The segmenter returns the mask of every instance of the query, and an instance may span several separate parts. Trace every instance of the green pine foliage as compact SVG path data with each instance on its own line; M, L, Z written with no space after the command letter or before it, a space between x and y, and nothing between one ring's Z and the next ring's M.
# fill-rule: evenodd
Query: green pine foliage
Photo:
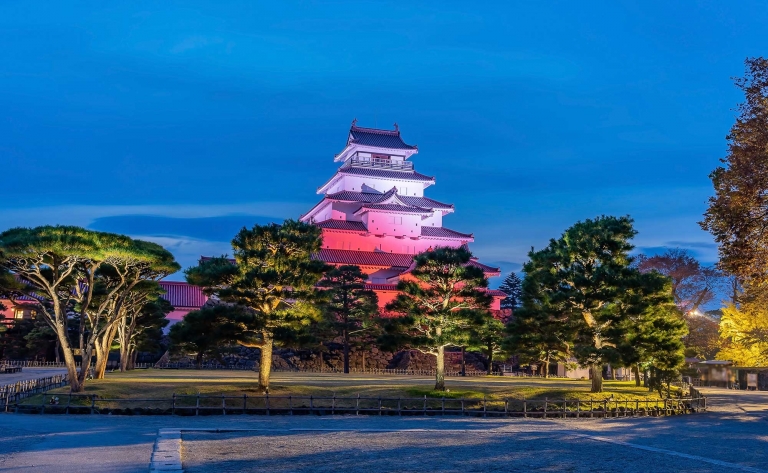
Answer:
M367 276L358 266L350 265L343 265L327 271L320 285L325 291L326 302L323 307L325 324L333 334L341 337L343 342L344 373L349 373L349 358L350 346L355 339L368 338L377 326L378 304L378 297L374 291L366 289Z
M403 317L391 320L387 332L389 337L400 337L401 343L436 357L436 377L435 390L445 391L444 351L447 346L465 346L471 343L472 331L480 326L489 309L492 298L486 293L487 281L482 270L470 264L471 253L464 248L439 247L416 256L414 269L409 273L414 279L401 279L398 285L399 294L396 299L387 305L386 310Z
M319 321L323 315L317 304L318 293L314 288L328 267L324 263L311 257L322 248L321 229L313 225L292 220L287 220L282 224L255 225L252 229L243 228L232 241L234 264L225 257L209 259L185 271L188 283L203 287L207 294L216 296L221 301L246 308L250 318L242 324L242 335L237 342L247 346L259 348L261 352L259 379L259 390L268 391L274 343L296 338L296 333Z
M499 287L499 290L505 293L507 297L501 301L501 309L510 309L514 310L522 304L522 280L516 273L511 272L504 280Z

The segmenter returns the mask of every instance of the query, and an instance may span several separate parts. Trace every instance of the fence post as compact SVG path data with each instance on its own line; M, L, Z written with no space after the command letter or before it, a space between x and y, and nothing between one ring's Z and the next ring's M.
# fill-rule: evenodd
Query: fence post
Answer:
M360 399L360 395L358 392L356 399L356 404L355 415L358 416L359 416L359 409Z
M544 409L543 418L546 419L547 415L548 402L548 398L546 397L545 396L544 405Z
M508 398L505 398L504 401L504 415L505 419L509 414L508 410L509 402Z
M175 410L176 398L175 391L172 395L172 400L171 415L175 415Z
M269 395L267 391L265 394L265 399L266 415L269 416L270 414L270 412Z
M526 418L527 418L527 405L526 400L523 396L523 417Z
M378 400L379 410L379 414L381 417L382 413L382 400L380 396L379 396Z
M45 394L43 394L42 399L41 405L41 409L40 413L43 414L44 414L45 404Z
M199 414L200 396L200 392L198 392L196 397L196 401L195 416L198 416Z
M608 414L607 413L607 408L608 402L609 401L605 400L603 402L603 418L606 418Z
M486 397L484 394L483 403L483 416L484 418L487 417L487 404Z
M397 406L398 410L398 416L401 416L401 397L398 397L398 402Z
M576 416L577 420L579 418L580 410L580 400L578 397L576 400Z
M423 410L423 415L426 415L427 407L427 397L428 396L424 395Z
M310 395L310 415L313 414L313 397L314 396Z
M92 403L91 401L91 406L90 413L93 414L94 414L95 406L95 399L96 395L92 393L91 397Z
M664 401L663 416L667 416L668 414L668 401L665 397Z
M226 402L225 397L222 393L222 414L225 415L226 415Z
M68 396L68 400L67 405L65 410L65 414L68 414L69 412L70 405L71 403L72 393L70 392Z
M332 396L332 415L335 415L335 398L336 400L335 391Z
M464 416L465 414L464 398L462 396L461 401L461 415Z

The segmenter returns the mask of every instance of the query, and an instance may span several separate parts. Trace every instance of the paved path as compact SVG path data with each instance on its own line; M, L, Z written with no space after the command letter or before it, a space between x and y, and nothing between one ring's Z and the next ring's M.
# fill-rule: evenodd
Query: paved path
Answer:
M18 381L42 378L66 373L66 368L34 368L24 367L21 372L15 373L0 373L0 385L12 384Z
M0 472L146 472L159 428L194 429L254 429L250 432L210 434L187 432L183 434L183 462L188 473L241 471L300 472L362 471L371 472L446 471L479 472L512 471L625 472L636 473L678 471L714 472L727 471L768 472L768 393L748 393L707 389L713 410L708 414L662 418L590 420L501 420L469 418L257 416L161 417L21 415L0 415ZM719 404L727 400L737 401L729 408ZM384 428L387 432L360 431Z

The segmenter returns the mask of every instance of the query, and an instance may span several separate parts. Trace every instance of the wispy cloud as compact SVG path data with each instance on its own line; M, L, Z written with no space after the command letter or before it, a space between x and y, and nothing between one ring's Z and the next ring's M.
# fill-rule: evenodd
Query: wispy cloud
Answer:
M181 218L202 218L241 215L256 215L281 219L298 216L306 210L306 205L292 202L257 202L253 203L222 205L191 205L187 204L177 205L121 205L83 206L75 205L0 209L0 230L20 226L35 226L49 224L62 224L88 226L99 218L136 215Z

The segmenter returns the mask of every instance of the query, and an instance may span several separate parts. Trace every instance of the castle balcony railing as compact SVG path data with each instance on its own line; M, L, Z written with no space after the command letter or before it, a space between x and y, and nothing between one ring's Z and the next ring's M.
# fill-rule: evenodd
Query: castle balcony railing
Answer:
M402 161L394 161L390 159L382 158L353 156L347 161L343 167L362 167L386 169L399 170L405 170L409 171L413 170L413 163L404 160Z

